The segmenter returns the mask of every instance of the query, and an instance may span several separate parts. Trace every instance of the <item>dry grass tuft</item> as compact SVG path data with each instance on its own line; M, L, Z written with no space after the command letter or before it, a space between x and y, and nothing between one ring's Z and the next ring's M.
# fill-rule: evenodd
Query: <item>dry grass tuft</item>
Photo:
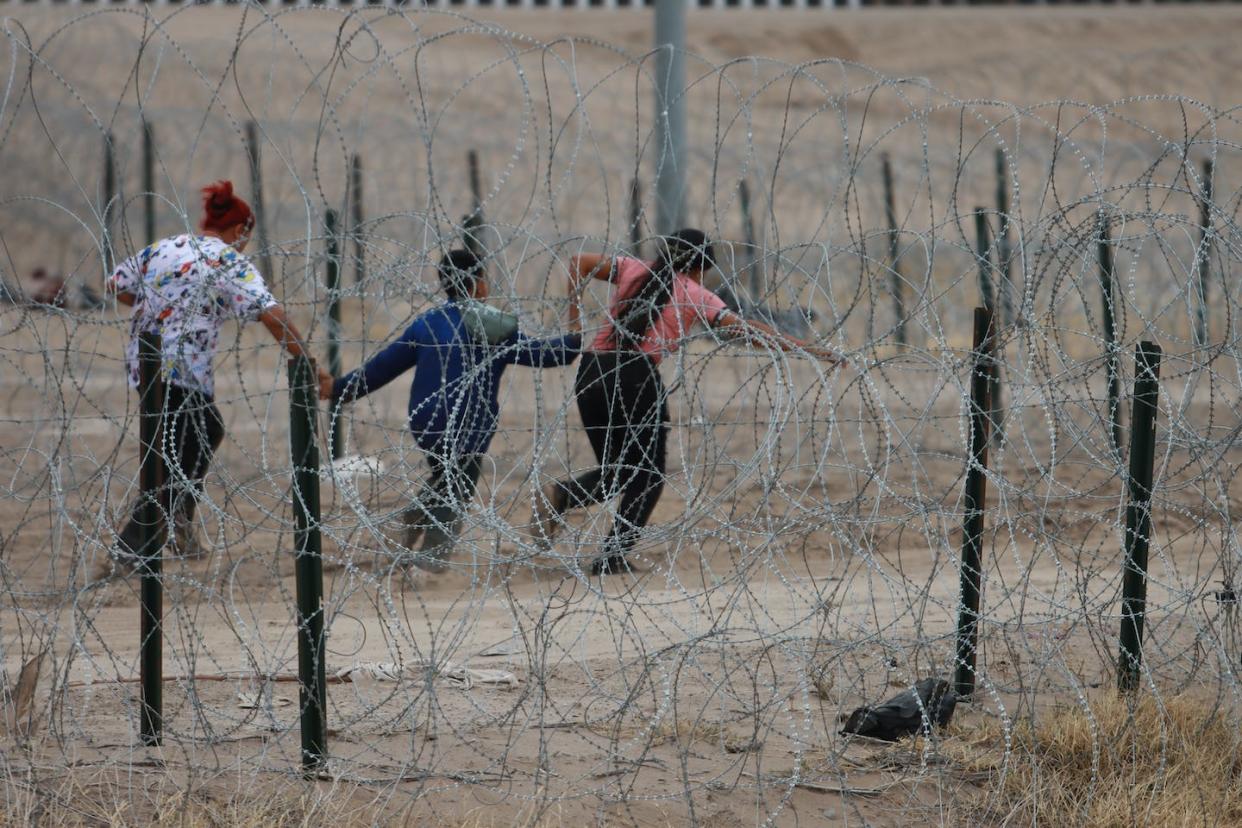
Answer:
M1010 731L1011 748L1005 750L1005 735L999 722L989 722L942 744L963 770L990 777L986 801L980 805L979 819L1007 824L1088 825L1095 827L1242 825L1242 756L1238 723L1230 710L1182 696L1160 701L1146 696L1136 702L1109 693L1091 699L1088 711L1078 707L1060 709L1042 717L1035 727L1020 723Z
M181 791L159 792L159 781L155 791L145 791L141 782L128 786L116 779L88 781L70 778L55 788L2 783L5 808L0 813L0 826L21 825L92 826L123 828L130 826L156 826L160 828L288 828L327 824L347 828L380 823L378 810L357 807L348 794L285 782L281 785L253 785L226 795L218 792L188 795Z

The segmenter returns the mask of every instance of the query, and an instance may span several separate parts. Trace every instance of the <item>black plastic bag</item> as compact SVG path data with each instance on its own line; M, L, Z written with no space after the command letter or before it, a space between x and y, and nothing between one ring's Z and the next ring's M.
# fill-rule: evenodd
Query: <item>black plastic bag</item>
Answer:
M926 678L916 683L914 688L905 691L875 707L867 706L858 708L851 713L842 729L841 734L855 734L887 741L895 741L912 734L925 731L930 723L940 727L947 726L952 717L958 699L945 680Z

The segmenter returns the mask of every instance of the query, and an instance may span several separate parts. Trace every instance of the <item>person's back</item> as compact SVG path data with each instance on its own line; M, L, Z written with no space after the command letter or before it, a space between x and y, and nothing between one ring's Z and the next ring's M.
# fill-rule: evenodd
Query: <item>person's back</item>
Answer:
M480 314L475 300L458 300L448 302L423 314L415 321L411 338L419 350L410 389L409 408L410 426L423 449L470 454L486 451L497 424L499 409L499 384L505 368L512 363L520 343L516 319L506 314L496 314L507 318L508 332L498 340L483 339L467 325L467 316Z
M214 396L213 358L217 349L221 327L227 319L257 319L262 312L277 304L248 260L217 236L183 234L159 240L119 265L110 281L109 290L134 294L135 311L131 321L131 337L125 353L132 387L138 384L138 334L151 331L160 335L167 375L172 384Z
M425 533L419 553L410 559L417 567L439 572L460 528L466 504L473 496L484 457L498 424L500 380L507 366L549 367L570 364L581 350L581 336L576 332L544 340L528 338L518 329L517 318L486 306L487 287L480 260L466 250L451 251L440 264L440 276L449 301L418 316L400 336L356 370L333 382L332 398L345 403L372 393L413 367L407 423L418 445L425 450L431 473L426 485L406 512L406 547L414 548L420 534ZM571 326L577 326L577 307L572 305Z

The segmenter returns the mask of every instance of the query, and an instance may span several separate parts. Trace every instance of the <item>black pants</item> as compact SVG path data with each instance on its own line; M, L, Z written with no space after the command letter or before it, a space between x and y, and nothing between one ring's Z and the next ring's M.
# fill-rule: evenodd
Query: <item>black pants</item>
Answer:
M620 497L614 525L604 550L604 557L625 556L632 548L641 528L647 524L662 492L669 418L662 381L655 362L641 353L620 351L596 352L584 352L576 380L575 389L579 411L599 466L573 479L558 483L560 504L567 509L582 507Z
M431 474L418 496L418 502L404 513L410 539L422 532L422 543L415 563L433 568L444 562L452 550L470 504L474 498L484 456L480 454L445 456L429 452L427 456Z
M160 425L161 443L160 448L165 464L165 482L158 495L162 521L191 522L212 457L224 438L224 424L219 411L211 398L201 392L169 384L165 389L165 406ZM154 548L141 549L143 499L139 496L120 535L120 546L123 553L145 556L153 554L163 543L162 537Z

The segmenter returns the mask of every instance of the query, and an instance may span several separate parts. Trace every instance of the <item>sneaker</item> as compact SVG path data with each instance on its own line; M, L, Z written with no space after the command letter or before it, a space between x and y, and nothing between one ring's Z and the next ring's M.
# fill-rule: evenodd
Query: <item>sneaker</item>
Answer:
M531 521L539 551L546 552L551 549L556 535L563 525L563 514L566 507L567 497L563 488L555 483L549 483L543 487L535 500L532 512Z
M448 559L453 549L453 537L443 531L435 525L427 527L422 533L424 537L422 549L403 556L402 563L407 566L412 565L424 571L435 574L443 573L449 569Z

